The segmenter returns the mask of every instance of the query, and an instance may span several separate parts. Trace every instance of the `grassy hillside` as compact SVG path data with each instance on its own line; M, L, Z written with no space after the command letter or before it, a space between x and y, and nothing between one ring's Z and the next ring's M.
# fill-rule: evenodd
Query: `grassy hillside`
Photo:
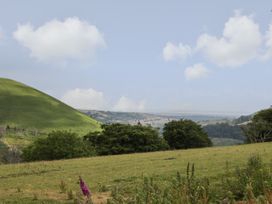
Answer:
M176 174L177 171L186 172L186 166L188 162L195 164L196 174L202 177L208 177L213 181L219 181L222 174L226 169L226 161L231 171L237 166L244 166L249 156L258 153L263 159L266 164L270 163L272 158L272 143L263 143L261 144L255 144L225 147L218 147L198 149L135 154L78 159L46 162L40 162L0 166L0 201L12 201L19 200L28 203L41 203L41 200L51 200L50 204L54 202L66 203L73 202L67 200L67 194L60 192L59 184L62 179L67 184L67 188L75 191L79 191L77 180L80 174L90 186L97 204L110 195L108 192L99 192L104 185L106 189L117 185L124 189L134 188L136 183L140 182L143 175L150 176L154 176L159 179L166 179ZM38 198L38 201L33 201L33 197Z
M61 102L50 96L35 89L18 82L8 79L0 78L0 126L8 125L17 127L22 128L26 128L30 129L33 128L45 131L56 129L69 129L81 133L85 133L92 130L98 130L100 127L99 123L93 119Z

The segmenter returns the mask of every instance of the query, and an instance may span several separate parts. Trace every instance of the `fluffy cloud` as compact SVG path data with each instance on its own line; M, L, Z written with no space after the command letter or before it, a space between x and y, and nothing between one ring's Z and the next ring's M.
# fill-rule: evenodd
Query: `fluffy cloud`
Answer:
M190 46L186 45L184 45L181 43L177 45L174 44L170 42L167 42L163 50L163 57L165 61L180 60L186 59L186 58L192 54L192 50Z
M124 96L122 96L114 107L113 109L114 111L131 112L141 112L145 110L145 101L143 100L136 102Z
M257 57L259 48L261 44L262 38L259 28L258 24L256 24L250 16L241 15L237 13L227 21L224 28L222 37L218 37L207 34L204 34L199 37L197 41L197 50L202 52L214 63L220 66L228 66L232 67L241 65L246 63L253 58Z
M95 90L91 88L89 89L81 89L75 88L77 89L70 90L65 93L61 99L64 103L66 103L71 106L75 108L84 109L91 109L100 110L105 109L106 105L106 101L103 93Z
M186 79L190 80L195 79L202 78L207 76L209 72L209 70L201 64L196 64L190 67L187 67L184 72Z
M64 21L54 20L50 21L39 27L35 29L30 23L21 25L18 25L17 30L13 34L14 37L18 42L31 51L31 56L40 60L46 61L47 60L61 60L74 59L79 60L88 58L94 56L97 49L105 46L106 44L102 35L95 25L90 25L87 21L82 21L74 16L73 18L68 18Z

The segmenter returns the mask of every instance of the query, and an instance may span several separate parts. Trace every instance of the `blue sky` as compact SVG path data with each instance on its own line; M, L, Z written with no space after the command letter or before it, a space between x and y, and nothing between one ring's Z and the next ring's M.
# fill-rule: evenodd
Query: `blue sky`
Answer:
M153 0L147 1L107 1L103 0L91 1L66 1L62 0L34 1L27 0L21 1L9 0L11 1L0 1L0 76L17 80L41 90L77 108L125 111L156 112L166 112L244 114L251 113L263 108L268 108L272 103L271 84L272 68L272 14L272 3L268 1L210 1L157 1Z

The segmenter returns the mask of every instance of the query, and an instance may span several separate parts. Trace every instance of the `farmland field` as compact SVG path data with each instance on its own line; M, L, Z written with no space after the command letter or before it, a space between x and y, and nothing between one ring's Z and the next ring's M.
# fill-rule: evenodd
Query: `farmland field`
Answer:
M110 196L109 192L101 192L101 186L108 190L117 185L127 189L133 188L136 184L140 182L143 176L153 176L162 180L174 175L178 171L186 173L186 167L188 162L195 164L197 176L204 177L209 177L213 183L223 174L226 166L227 161L231 170L246 163L249 156L255 154L259 154L263 159L266 164L270 164L272 159L272 143L263 143L261 144L254 144L225 147L217 147L197 149L170 151L122 155L114 156L106 156L56 161L25 163L10 165L0 165L0 203L13 203L17 201L20 203L41 203L41 201L48 203L74 203L67 199L67 193L61 193L59 185L62 180L66 183L67 188L75 192L79 191L79 187L77 181L80 174L87 183L94 194L95 203L102 203L106 198Z

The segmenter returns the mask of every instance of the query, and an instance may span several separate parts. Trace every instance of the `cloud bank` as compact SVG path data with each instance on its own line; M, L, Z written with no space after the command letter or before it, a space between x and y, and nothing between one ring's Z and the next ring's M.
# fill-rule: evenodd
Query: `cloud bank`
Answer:
M30 50L31 56L39 60L43 61L68 60L66 59L80 60L85 59L90 57L93 58L96 52L99 48L105 47L106 44L103 36L96 26L92 25L85 21L82 21L76 17L68 18L63 21L55 20L50 21L39 27L35 29L30 23L18 25L17 30L13 33L13 37L22 45Z

